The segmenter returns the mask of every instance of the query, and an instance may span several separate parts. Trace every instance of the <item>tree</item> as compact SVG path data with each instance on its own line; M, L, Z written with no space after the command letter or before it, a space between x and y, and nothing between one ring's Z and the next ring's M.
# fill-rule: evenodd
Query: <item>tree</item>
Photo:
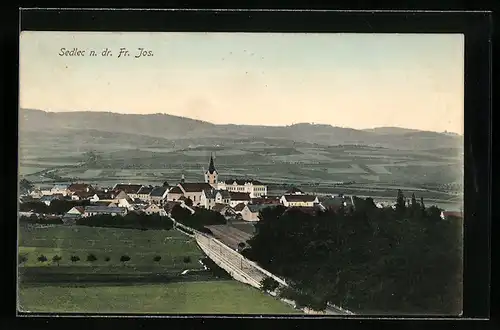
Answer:
M42 262L42 263L47 261L48 260L46 256L42 255L41 255L36 259L40 262Z
M81 259L77 256L74 255L70 257L71 262L75 263L76 262L80 260Z
M62 258L60 256L56 255L54 257L53 255L52 261L55 263L59 266L59 262L60 262Z
M187 256L183 258L183 262L186 264L191 263L191 259L190 256Z
M18 260L19 264L21 264L26 263L28 259L26 254L21 254L20 256L19 254Z
M124 263L130 261L130 257L126 255L124 255L120 257L120 262Z
M163 182L163 185L161 186L165 187L169 187L169 185L167 181Z
M416 198L414 193L412 193L411 203L412 207L416 207L417 205Z
M97 257L93 254L89 254L87 257L87 261L89 262L93 262L97 260Z
M187 198L187 200L186 198L184 202L187 206L191 207L193 206L193 202L190 198Z
M246 243L245 242L242 242L238 243L238 251L239 251L243 250L246 246Z
M105 261L108 262L110 261L110 257L106 256L108 257L105 257Z
M161 260L161 256L156 256L152 259L156 262L159 262Z
M426 211L426 209L424 203L423 197L421 197L420 200L420 205L421 213L422 217L425 217Z
M262 279L260 283L261 287L264 291L272 292L279 288L279 284L277 281L270 277L266 277Z
M398 190L396 205L396 210L400 212L403 212L406 208L405 196L401 190Z

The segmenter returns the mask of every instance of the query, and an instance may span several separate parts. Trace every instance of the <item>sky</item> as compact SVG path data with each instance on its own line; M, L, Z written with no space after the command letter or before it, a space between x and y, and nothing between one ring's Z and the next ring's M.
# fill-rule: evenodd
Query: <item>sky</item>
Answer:
M24 32L20 36L20 107L50 111L105 111L136 114L163 113L203 120L218 124L285 125L307 122L359 129L392 126L433 131L463 133L464 91L464 37L460 34L319 34L281 33L182 33L118 32ZM60 56L61 48L85 50L84 56ZM152 52L153 56L136 57L139 48ZM118 56L121 48L126 48L130 56ZM101 56L105 48L112 53L108 56ZM95 51L98 56L89 56L91 50Z

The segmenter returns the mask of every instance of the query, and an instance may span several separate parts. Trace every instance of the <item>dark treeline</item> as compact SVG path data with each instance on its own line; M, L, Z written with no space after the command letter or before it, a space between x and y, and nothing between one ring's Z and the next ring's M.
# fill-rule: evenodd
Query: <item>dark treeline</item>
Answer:
M409 206L400 191L395 208L377 208L371 199L356 200L355 209L321 212L315 216L292 210L284 213L284 207L269 208L261 211L261 220L256 224L257 234L248 242L251 248L245 250L244 254L275 274L286 277L293 288L284 290L283 295L290 297L294 296L310 307L324 307L327 301L357 312L430 313L458 314L461 310L462 275L462 223L457 219L441 220L440 209L434 206L427 208L413 196Z
M33 216L27 217L28 216L23 216L19 217L19 223L22 224L63 224L63 223L62 219L58 217L42 218L41 218L34 215Z
M76 206L85 206L90 205L90 201L86 200L82 201L58 200L54 200L48 205L42 202L37 201L33 201L21 203L19 207L21 212L27 212L32 211L36 213L51 214L63 215L71 209Z
M139 229L144 230L148 229L163 230L169 230L173 228L173 223L168 217L164 217L156 214L149 215L145 214L139 214L132 212L124 216L99 215L77 219L75 224L94 227L111 227L116 228Z
M172 209L171 214L172 218L184 225L192 228L197 230L209 233L205 227L203 226L226 224L227 222L223 215L218 212L210 210L200 208L193 214L188 210L178 205L177 205Z

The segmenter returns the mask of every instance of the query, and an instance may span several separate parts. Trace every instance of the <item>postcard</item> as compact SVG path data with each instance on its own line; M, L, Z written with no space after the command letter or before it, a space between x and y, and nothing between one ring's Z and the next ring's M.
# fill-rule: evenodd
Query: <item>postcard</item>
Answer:
M134 32L23 32L20 37L18 311L24 313L87 313L99 315L122 313L153 315L391 315L458 315L462 312L463 199L464 35L458 34L256 33Z

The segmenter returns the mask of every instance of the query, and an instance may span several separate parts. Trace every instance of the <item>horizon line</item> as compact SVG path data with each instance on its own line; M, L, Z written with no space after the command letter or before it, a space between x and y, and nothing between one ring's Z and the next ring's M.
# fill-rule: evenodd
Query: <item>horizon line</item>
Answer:
M123 115L148 116L149 115L166 115L174 117L187 119L201 122L213 125L235 125L259 127L287 127L304 124L322 126L329 126L335 128L342 128L355 130L362 131L367 131L376 129L389 128L395 128L412 131L427 132L437 133L442 134L453 134L459 136L463 136L463 134L457 132L445 131L440 131L424 130L420 129L403 127L399 126L381 126L358 129L350 127L339 126L335 126L330 124L323 123L309 122L300 122L288 124L280 125L267 125L263 124L259 125L249 124L221 123L217 124L209 121L182 116L175 115L164 112L159 112L142 114L136 113L128 113L113 111L88 110L62 111L52 111L39 109L35 108L19 107L19 110L28 110L39 111L47 113L105 113Z

